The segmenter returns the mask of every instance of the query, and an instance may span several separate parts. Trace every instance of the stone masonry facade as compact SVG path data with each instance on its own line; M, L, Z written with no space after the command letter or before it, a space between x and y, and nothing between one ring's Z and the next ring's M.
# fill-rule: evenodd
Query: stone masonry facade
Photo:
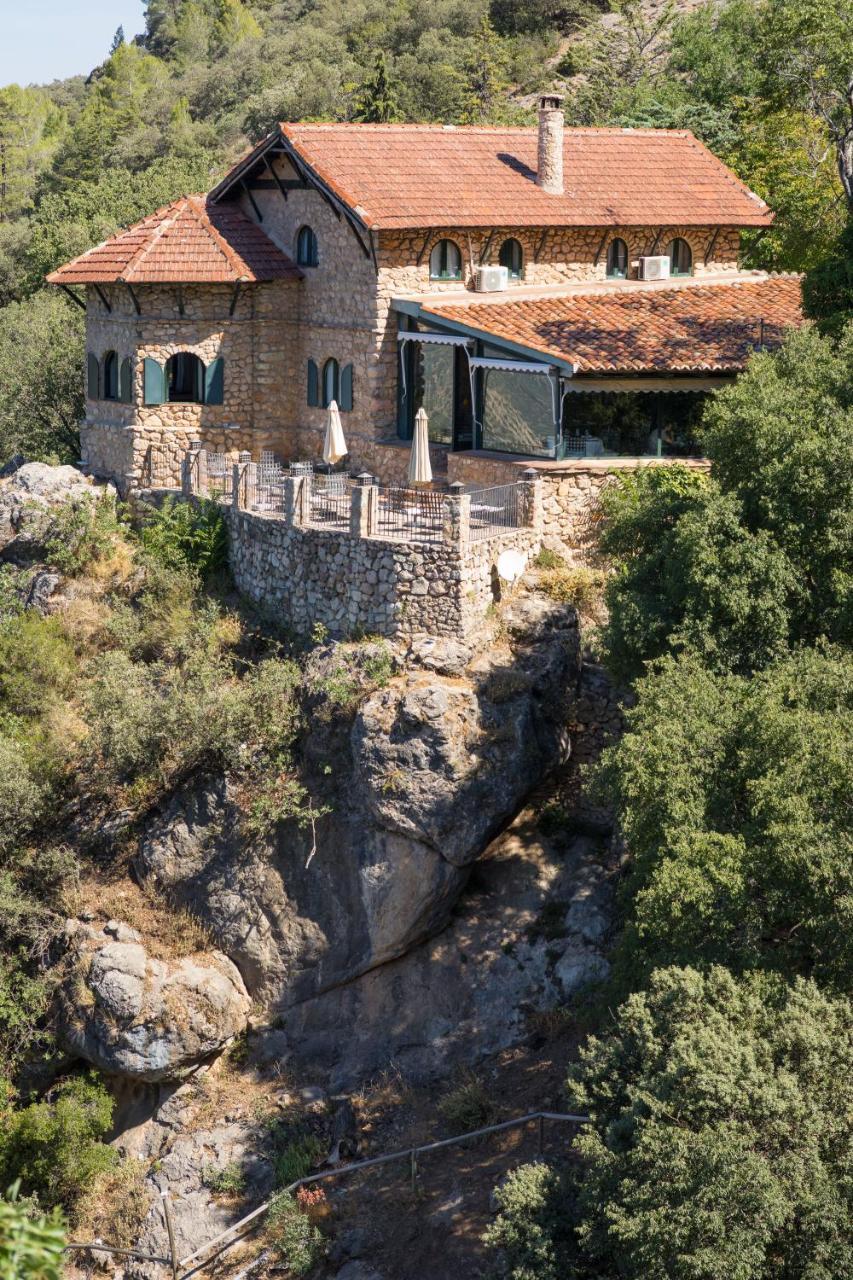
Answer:
M538 228L501 227L417 229L357 235L317 189L301 185L291 163L281 155L272 161L279 179L290 184L286 201L277 187L253 190L264 233L295 260L300 227L310 226L318 239L318 266L302 266L303 280L248 284L236 293L226 285L135 286L139 315L130 292L121 285L102 286L110 311L92 288L87 295L87 349L101 360L107 350L132 359L132 403L87 399L83 436L83 462L93 471L112 476L125 488L140 482L149 449L175 472L192 437L201 438L207 447L225 452L270 450L288 459L319 456L326 410L307 404L307 362L312 359L320 372L328 359L353 366L353 407L342 416L353 471L368 470L384 481L402 480L403 467L396 441L398 353L394 297L470 291L479 264L497 261L502 241L513 236L523 247L522 283L535 285L604 280L608 242L617 235L626 241L632 273L639 255L680 235L691 245L695 276L736 268L739 240L737 229L708 227ZM149 356L161 362L181 350L195 352L206 364L219 355L225 360L225 396L220 406L183 403L143 405L143 360ZM462 255L462 281L430 280L430 250L442 237L455 241ZM256 217L246 195L240 201L246 216Z

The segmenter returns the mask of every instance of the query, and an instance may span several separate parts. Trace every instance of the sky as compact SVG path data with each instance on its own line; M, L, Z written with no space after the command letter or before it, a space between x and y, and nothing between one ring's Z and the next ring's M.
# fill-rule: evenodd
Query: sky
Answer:
M0 0L0 86L12 83L41 84L79 74L87 74L106 57L116 28L121 24L128 40L144 28L144 0Z

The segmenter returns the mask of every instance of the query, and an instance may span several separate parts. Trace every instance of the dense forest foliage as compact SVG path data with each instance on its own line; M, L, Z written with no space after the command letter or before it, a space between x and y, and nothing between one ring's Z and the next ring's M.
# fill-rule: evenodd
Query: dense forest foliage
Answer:
M82 412L82 317L67 298L43 287L44 273L181 193L207 189L243 149L281 119L398 120L532 123L536 91L556 84L565 90L567 123L689 127L778 211L772 230L745 238L747 265L813 271L812 304L815 313L849 312L853 298L844 182L853 182L853 116L846 97L852 0L732 0L689 7L621 0L618 21L601 22L603 4L582 0L438 0L435 4L272 0L150 0L144 34L129 44L119 30L105 60L88 75L40 87L0 88L0 461L19 451L33 457L76 457L76 424Z

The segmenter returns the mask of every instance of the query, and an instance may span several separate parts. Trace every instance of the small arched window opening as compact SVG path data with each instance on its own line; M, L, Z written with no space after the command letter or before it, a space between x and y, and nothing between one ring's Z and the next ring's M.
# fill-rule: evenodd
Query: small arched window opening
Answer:
M318 254L318 243L316 234L310 226L305 225L298 231L296 249L297 264L301 266L314 267L318 266L319 259Z
M322 384L323 397L322 402L324 408L328 408L333 400L338 402L340 398L340 383L339 366L337 360L331 358L325 362L323 367Z
M628 254L626 242L620 238L614 238L608 247L606 273L608 278L626 278L628 269Z
M692 251L687 241L682 238L675 238L670 242L667 252L670 259L670 275L675 276L692 275Z
M115 351L109 351L104 355L102 380L103 390L103 398L107 400L119 400L119 364L117 355Z
M459 248L451 239L440 239L432 250L430 256L430 278L444 280L460 280L462 275L461 262L461 254Z
M508 238L501 245L499 253L499 264L507 268L509 278L518 280L522 277L523 267L523 251L520 242L514 238Z
M169 358L166 364L167 397L169 402L204 403L204 365L196 354L189 352L178 352Z

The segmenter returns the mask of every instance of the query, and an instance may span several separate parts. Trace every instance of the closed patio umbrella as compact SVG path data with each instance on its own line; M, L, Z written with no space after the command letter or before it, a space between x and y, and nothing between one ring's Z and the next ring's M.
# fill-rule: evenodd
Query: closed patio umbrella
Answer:
M328 409L326 428L322 455L324 462L334 465L346 456L348 452L343 433L339 409L336 401L332 400Z
M430 483L433 477L429 449L428 426L428 417L422 406L415 415L414 431L408 473L408 480L411 485L424 485Z

